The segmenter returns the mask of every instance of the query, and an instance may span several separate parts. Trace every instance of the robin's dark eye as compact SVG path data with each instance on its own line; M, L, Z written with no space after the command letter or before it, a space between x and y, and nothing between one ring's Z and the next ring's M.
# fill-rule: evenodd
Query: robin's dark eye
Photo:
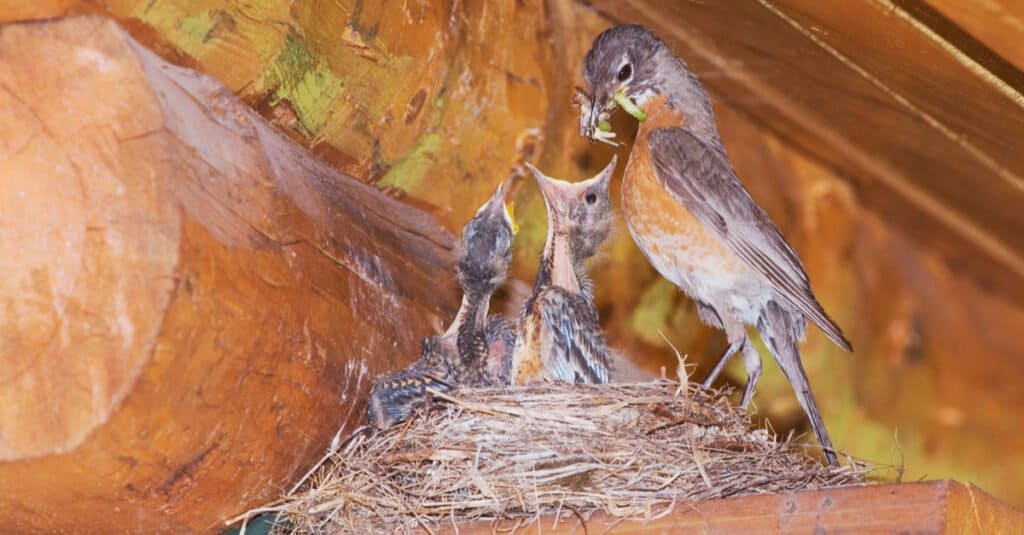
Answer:
M585 199L587 203L592 205L596 202L597 198L596 194L592 193L590 193L586 195Z
M627 63L627 64L623 65L619 71L617 77L618 81L623 82L630 78L632 74L632 69L631 65Z

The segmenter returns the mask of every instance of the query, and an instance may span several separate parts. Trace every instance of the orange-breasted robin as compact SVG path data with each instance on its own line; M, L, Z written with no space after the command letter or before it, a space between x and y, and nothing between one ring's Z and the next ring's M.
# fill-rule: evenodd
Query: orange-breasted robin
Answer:
M718 133L709 97L695 75L667 45L647 29L637 25L621 25L605 31L596 38L585 59L584 76L591 94L582 93L581 135L604 142L613 138L608 122L609 114L619 107L640 121L624 176L621 205L630 234L653 266L694 300L703 322L725 331L729 347L704 384L709 387L730 357L741 352L749 378L740 404L747 407L761 372L760 356L748 338L746 325L755 325L765 343L793 387L830 464L838 462L801 362L797 342L803 339L807 318L814 322L843 350L852 350L849 343L815 298L800 259L761 207L752 198L734 172Z
M615 157L598 175L579 183L570 183L548 177L533 167L528 165L542 192L547 210L548 230L534 289L525 303L520 317L519 334L513 355L512 375L514 384L526 384L543 381L556 381L572 383L607 383L609 376L609 351L601 328L584 262L595 254L610 232L612 217L612 207L609 197L609 184L616 162Z
M430 399L428 387L444 392L460 386L473 387L506 385L510 383L511 355L515 338L514 330L503 317L487 315L491 296L505 281L511 260L511 242L517 228L509 208L504 202L505 188L503 183L463 229L457 271L458 281L463 293L460 309L448 329L440 335L429 337L422 342L420 358L407 368L375 380L370 396L367 412L370 423L380 429L404 420Z

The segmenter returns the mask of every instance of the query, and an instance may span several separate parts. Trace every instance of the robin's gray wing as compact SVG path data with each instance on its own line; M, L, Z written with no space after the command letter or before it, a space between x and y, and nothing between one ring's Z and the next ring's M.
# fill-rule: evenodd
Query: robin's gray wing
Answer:
M709 146L683 128L666 128L653 131L648 138L654 169L660 183L700 221L720 238L730 250L771 283L778 295L813 321L838 345L848 351L852 349L839 328L828 316L812 294L808 278L798 257L768 216L752 198L740 181L722 152Z
M548 348L547 362L553 366L552 372L557 379L569 382L594 383L607 383L609 374L608 365L608 349L595 312L582 296L567 291L559 287L549 287L539 297L543 326L542 336L550 336L550 343L541 345Z

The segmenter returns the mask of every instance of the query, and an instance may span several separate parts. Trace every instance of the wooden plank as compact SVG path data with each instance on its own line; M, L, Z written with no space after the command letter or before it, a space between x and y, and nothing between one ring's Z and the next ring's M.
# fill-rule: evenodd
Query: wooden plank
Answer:
M1000 284L1002 291L1024 301L1024 210L1024 154L1013 147L1024 128L1024 109L1019 88L987 78L906 20L904 13L875 1L824 3L807 1L673 2L596 0L595 5L612 19L649 25L688 61L718 98L738 108L855 181L867 204L924 242L940 250L979 280Z
M872 148L880 157L906 163L907 177L957 210L966 210L1014 247L1024 244L1024 211L1018 209L1024 197L1024 151L1019 150L1018 136L1024 132L1024 79L1004 79L995 75L929 27L929 22L920 20L922 13L905 9L897 2L878 0L867 2L843 2L833 5L802 0L762 0L769 9L823 47L830 47L833 55L889 97L898 113L912 117L913 121L893 121L889 128L907 125L918 128L896 131L892 134L922 134L922 138L898 145L899 153L879 143ZM826 117L844 120L839 127L866 137L869 130L857 130L857 114L869 117L887 106L881 103L846 110L839 101L832 108L841 108ZM918 169L931 160L943 165L935 175ZM957 147L953 156L946 152ZM889 142L888 135L877 136Z
M1024 40L1024 3L1011 1L927 0L924 4L929 5L976 38L987 47L1013 64L1018 69L1024 69L1024 49L1021 45Z
M954 482L949 489L946 520L946 533L954 534L967 533L992 534L1024 534L1024 514L1008 504L997 499L970 483L964 484Z
M948 480L922 483L896 484L808 491L782 495L747 496L676 506L672 512L648 521L623 521L605 514L596 514L583 521L571 512L562 512L560 521L548 516L515 532L560 535L591 533L683 534L688 533L834 533L879 534L902 533L937 534L965 534L1020 533L1024 514L996 500L979 489ZM458 532L464 534L482 534L511 526L484 522L459 526ZM452 528L443 533L455 533ZM970 505L972 496L976 507Z
M41 0L30 2L26 2L19 0L0 0L0 24L18 21L54 17L64 14L74 4L79 0Z

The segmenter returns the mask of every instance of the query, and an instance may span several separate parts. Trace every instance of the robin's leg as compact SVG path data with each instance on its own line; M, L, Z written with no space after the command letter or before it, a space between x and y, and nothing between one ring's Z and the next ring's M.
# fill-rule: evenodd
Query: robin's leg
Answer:
M730 343L730 344L726 351L702 384L703 388L707 389L711 387L714 382L723 370L725 366L728 362L745 343L745 337L744 339Z
M762 372L762 367L761 358L755 346L746 338L742 348L744 365L748 375L748 378L740 404L741 408L746 409L754 393L755 388Z
M704 323L710 326L720 329L725 330L729 341L729 345L727 349L703 383L702 388L709 389L723 370L725 366L741 347L745 339L745 333L736 329L726 330L723 321L715 309L708 304L700 301L695 301L699 315Z

